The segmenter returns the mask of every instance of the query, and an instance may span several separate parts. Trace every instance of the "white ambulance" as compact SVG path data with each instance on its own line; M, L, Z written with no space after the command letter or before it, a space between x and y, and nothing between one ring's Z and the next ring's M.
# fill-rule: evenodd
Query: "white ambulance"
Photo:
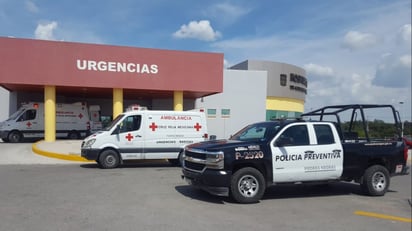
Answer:
M78 139L82 137L85 137L95 130L103 129L100 120L100 107L97 105L93 105L89 107L84 103L78 102L79 103L67 104L56 104L56 138L63 138ZM24 104L5 121L0 123L0 138L5 142L11 142L13 143L20 142L25 138L44 138L44 103L36 102L31 102Z
M167 159L173 164L178 165L181 160L181 153L186 145L206 140L208 137L205 113L201 111L161 111L141 110L141 108L136 108L139 110L131 110L121 114L113 120L111 124L106 128L86 138L83 142L81 148L81 155L88 160L95 160L101 168L115 168L125 161L129 160L146 159Z

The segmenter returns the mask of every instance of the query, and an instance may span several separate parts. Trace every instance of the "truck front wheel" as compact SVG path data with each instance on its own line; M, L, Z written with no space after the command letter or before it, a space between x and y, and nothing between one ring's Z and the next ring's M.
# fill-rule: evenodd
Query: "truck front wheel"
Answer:
M384 167L380 165L373 165L366 170L363 176L363 178L361 182L361 187L364 192L368 195L373 196L383 196L387 191L389 187L390 181L389 173L387 169Z
M236 201L240 203L254 203L259 201L262 197L265 191L266 186L265 185L265 181L263 175L256 169L251 167L248 167L237 170L233 175L231 181L231 188L230 186L231 197Z
M109 150L104 150L100 155L98 161L99 166L104 169L109 169L118 167L120 163L120 159L118 154L116 151L108 149Z

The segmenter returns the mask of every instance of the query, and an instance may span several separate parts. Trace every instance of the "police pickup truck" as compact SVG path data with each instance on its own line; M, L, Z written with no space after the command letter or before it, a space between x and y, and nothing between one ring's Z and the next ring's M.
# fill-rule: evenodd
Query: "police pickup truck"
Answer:
M361 188L367 195L376 196L383 196L388 189L391 176L408 174L409 170L407 165L408 151L400 135L401 128L399 114L391 105L341 105L325 107L302 115L311 119L278 120L256 123L247 126L226 140L216 140L192 144L186 147L183 154L183 177L190 184L215 195L224 196L230 196L239 203L251 203L259 201L263 195L267 187L285 183L293 184L300 183L328 183L334 181L354 181L360 184ZM388 109L393 116L392 131L395 135L390 138L377 138L369 132L368 122L366 112L370 109ZM342 121L342 115L350 116L346 122ZM315 121L312 117L319 117Z

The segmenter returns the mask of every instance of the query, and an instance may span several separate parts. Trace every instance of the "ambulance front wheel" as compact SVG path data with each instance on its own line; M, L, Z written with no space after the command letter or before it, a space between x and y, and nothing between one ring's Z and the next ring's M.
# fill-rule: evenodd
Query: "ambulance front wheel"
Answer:
M23 139L23 134L18 131L11 131L8 135L8 136L7 140L12 143L17 143L22 141Z
M105 169L109 169L118 167L120 163L120 160L119 155L115 150L107 149L109 150L104 150L100 155L97 162L101 168Z
M175 166L183 166L183 154L184 153L180 152L177 159L168 159L168 162Z

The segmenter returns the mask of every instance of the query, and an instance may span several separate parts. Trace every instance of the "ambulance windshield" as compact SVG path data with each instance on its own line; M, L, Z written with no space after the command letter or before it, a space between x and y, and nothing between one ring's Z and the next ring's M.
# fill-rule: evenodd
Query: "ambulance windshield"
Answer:
M124 115L122 114L119 115L112 121L102 130L106 131L110 131L113 127L117 125L119 121L123 119Z
M8 121L13 121L17 119L25 110L25 108L21 108L18 110L10 116L7 120Z

